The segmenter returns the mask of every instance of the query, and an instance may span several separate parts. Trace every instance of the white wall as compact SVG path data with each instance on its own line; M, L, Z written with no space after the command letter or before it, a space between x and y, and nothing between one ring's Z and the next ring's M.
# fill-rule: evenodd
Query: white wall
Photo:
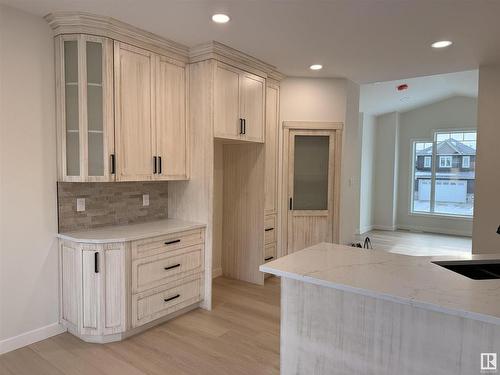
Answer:
M364 233L371 230L374 224L374 212L373 208L374 200L374 186L375 148L375 142L376 120L375 116L365 114L361 114L361 126L360 130L361 136L361 148L362 152L361 157L360 186L360 224L359 233Z
M496 234L497 228L500 224L500 201L499 197L500 187L500 169L499 165L500 153L500 65L494 66L484 66L479 69L478 125L478 139L477 158L474 225L473 232L473 253L500 253L500 235Z
M399 157L398 153L399 113L395 112L376 117L375 141L375 152L374 185L373 202L374 222L375 229L392 230L396 229L397 196L397 185L398 163Z
M57 284L58 270L57 249L55 235L57 231L56 202L56 150L54 89L53 40L49 27L43 19L0 5L0 177L0 347L0 352L8 350L25 340L58 330L58 291ZM27 336L17 336L42 327L47 327Z
M422 216L409 214L410 196L410 169L412 154L412 140L425 139L432 140L434 131L442 129L453 129L476 128L477 102L475 98L456 96L406 112L400 114L399 160L400 160L398 188L398 207L397 222L399 228L432 231L453 234L472 235L472 220L456 218Z
M359 136L358 132L359 124L359 85L344 79L287 78L281 83L280 96L280 113L281 121L308 121L331 122L344 122L341 181L340 236L341 243L347 243L352 241L359 225L359 179L360 165Z

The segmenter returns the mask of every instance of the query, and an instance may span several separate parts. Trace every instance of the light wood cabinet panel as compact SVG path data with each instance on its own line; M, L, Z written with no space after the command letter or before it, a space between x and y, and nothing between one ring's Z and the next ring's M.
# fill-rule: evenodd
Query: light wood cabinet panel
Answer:
M79 315L78 312L78 295L77 291L80 290L80 282L78 269L82 268L80 264L81 261L79 248L72 243L64 241L60 241L60 289L60 313L61 319L63 319L75 327L78 326Z
M266 111L265 156L265 169L266 173L265 184L265 214L272 214L277 212L278 192L278 151L279 109L279 88L268 86L266 89Z
M185 64L177 63L172 60L162 56L157 56L156 83L156 115L155 119L156 143L156 154L158 158L158 173L154 175L154 179L165 180L184 180L188 178L188 149L187 144L188 130L186 117L187 103L187 91L186 87L187 81L187 76Z
M154 55L150 52L115 41L114 47L115 61L115 137L117 172L116 178L120 181L145 180L152 180L153 170L153 152L154 136L152 120L154 89Z
M253 74L248 73L223 63L217 63L215 74L214 99L214 137L217 138L258 142L264 142L265 93L265 79Z
M84 249L82 252L82 324L81 328L83 333L90 335L99 333L98 318L101 304L100 303L100 291L101 275L99 272L99 263L100 252L92 249Z
M126 326L126 298L125 269L126 258L124 246L121 244L104 245L103 257L104 256L102 268L103 272L104 285L102 287L103 292L102 305L104 306L103 319L104 325L103 329L105 334L111 334L120 332L124 330Z
M217 64L215 75L214 120L214 136L218 138L239 139L241 135L240 122L240 87L239 81L240 73L237 69L221 64Z
M258 76L247 74L240 74L240 106L241 116L244 120L244 133L243 138L250 141L260 142L264 142L264 132L265 84L265 80Z

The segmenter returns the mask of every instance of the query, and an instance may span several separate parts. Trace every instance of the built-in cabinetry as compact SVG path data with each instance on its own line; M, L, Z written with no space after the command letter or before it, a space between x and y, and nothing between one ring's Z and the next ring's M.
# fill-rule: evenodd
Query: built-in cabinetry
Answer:
M272 261L277 258L278 254L278 201L278 187L279 137L279 84L269 79L266 89L266 120L265 135L266 139L265 146L265 195L264 212L265 216L264 225L265 237L264 262Z
M189 178L189 162L187 114L188 108L188 80L186 69L187 58L179 59L169 56L166 49L164 54L140 47L148 43L136 43L140 46L109 38L83 34L56 35L56 50L58 149L58 177L59 181L78 182L139 181L150 180L185 180Z
M118 232L129 232L131 237L142 237L137 239L113 242L113 228L104 228L78 234L61 234L59 242L60 270L61 322L73 333L86 341L97 342L117 341L148 327L153 323L167 319L183 309L197 307L203 297L204 252L204 227L199 225L185 224L186 231L173 220L150 224L158 227L163 226L167 234L148 237L147 224L118 228ZM168 230L173 223L179 227L176 231ZM109 232L110 240L104 240L106 230ZM152 233L158 232L158 228L153 228Z
M217 138L260 142L264 142L265 108L265 79L256 75L223 63L218 61L215 69L214 122L214 136Z

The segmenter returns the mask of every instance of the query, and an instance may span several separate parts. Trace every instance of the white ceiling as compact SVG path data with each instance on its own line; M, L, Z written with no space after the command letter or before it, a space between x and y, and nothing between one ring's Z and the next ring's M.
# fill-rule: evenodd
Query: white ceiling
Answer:
M450 97L459 95L473 97L477 97L478 93L478 71L475 70L445 74L399 80L361 85L360 100L360 111L372 115L378 115L394 111L403 112ZM409 89L402 91L398 91L396 87L402 84L407 84Z
M363 83L475 69L481 64L500 60L500 1L442 0L258 0L212 1L208 0L0 0L1 2L41 16L55 10L80 10L114 17L189 46L210 40L216 40L246 52L276 66L284 73L293 76L344 77ZM232 19L227 25L216 25L209 20L212 13L221 11L229 14ZM442 39L451 39L456 43L450 48L440 51L429 48L430 43ZM317 72L309 71L308 66L313 63L324 64L324 70Z

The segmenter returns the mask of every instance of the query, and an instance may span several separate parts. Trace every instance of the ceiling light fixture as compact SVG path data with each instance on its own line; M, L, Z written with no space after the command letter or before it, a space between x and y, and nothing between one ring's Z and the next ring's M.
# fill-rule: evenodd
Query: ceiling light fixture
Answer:
M322 65L318 64L314 64L309 67L312 70L320 70L324 67Z
M212 21L216 23L220 23L221 24L229 22L230 18L229 16L225 14L219 13L220 14L216 14L212 15Z
M441 41L437 41L431 44L432 47L437 49L442 48L448 47L452 45L454 43L452 42L447 40L443 40Z

